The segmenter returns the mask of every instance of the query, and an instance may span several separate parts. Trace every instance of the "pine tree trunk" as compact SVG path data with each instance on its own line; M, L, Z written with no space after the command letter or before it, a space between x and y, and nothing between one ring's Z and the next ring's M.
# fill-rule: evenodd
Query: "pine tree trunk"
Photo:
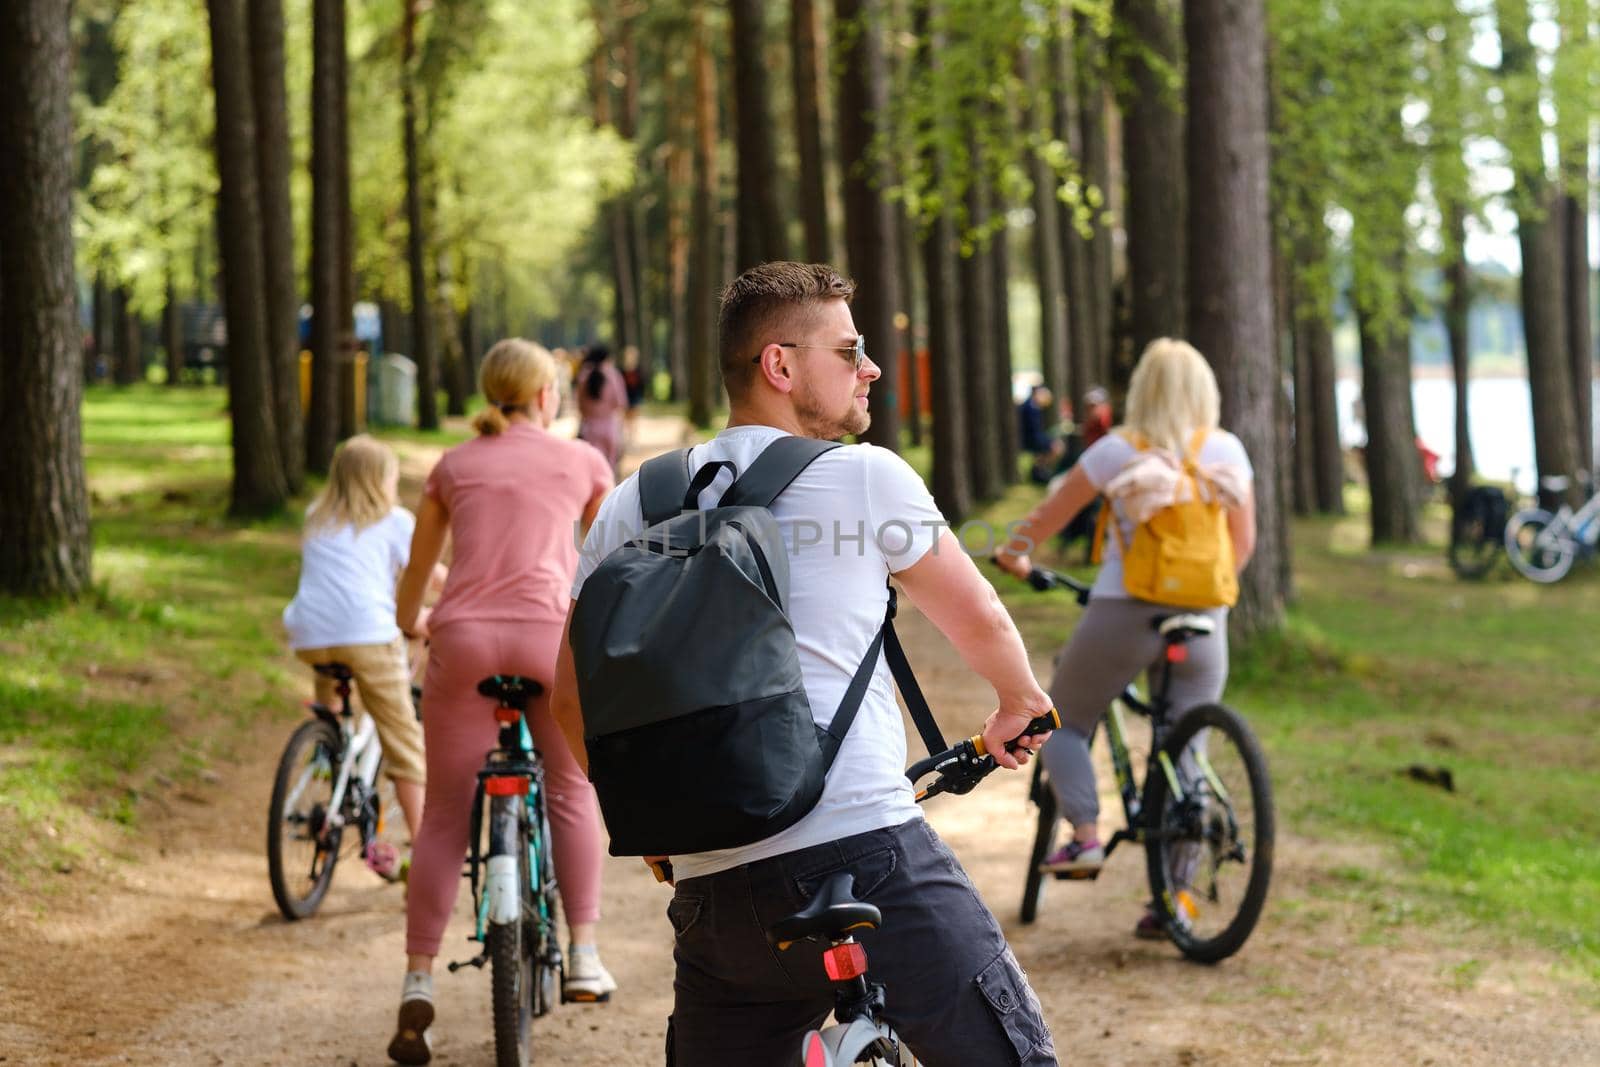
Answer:
M1586 176L1576 175L1568 178L1568 195L1563 197L1565 232L1564 248L1567 337L1566 346L1572 379L1578 469L1593 472L1595 464L1593 428L1593 378L1594 348L1590 317L1590 278L1587 210L1588 187Z
M1564 477L1570 480L1565 493L1540 489L1540 497L1546 507L1554 507L1562 497L1575 506L1583 499L1575 475L1580 466L1571 362L1565 351L1567 328L1566 268L1561 198L1552 185L1526 183L1536 206L1519 217L1519 240L1522 256L1521 296L1534 427L1535 460L1540 478Z
M971 251L963 251L958 267L961 343L965 376L970 479L975 504L997 499L1004 487L1000 435L1013 432L1011 421L996 425L992 416L996 410L993 284L990 274L993 264L986 247L974 241ZM969 176L965 198L969 228L981 229L988 221L988 192L975 131L967 130Z
M835 0L836 23L850 43L839 55L838 134L849 267L858 288L852 305L857 329L865 336L869 355L882 372L872 388L872 424L862 436L865 441L898 452L900 448L899 369L894 320L896 272L892 209L873 183L874 141L886 119L888 104L888 74L883 42L882 0Z
M1285 297L1279 308L1279 322L1290 326L1291 339L1289 349L1293 383L1292 434L1293 479L1292 500L1295 514L1303 516L1313 514L1316 508L1315 414L1307 321L1298 311L1303 299L1299 292L1301 284L1296 277L1292 263L1284 262L1279 266L1284 276Z
M1067 316L1067 367L1066 390L1074 410L1080 413L1083 395L1094 380L1093 358L1095 330L1091 288L1088 243L1078 229L1075 208L1063 207L1058 213ZM1071 157L1078 162L1083 159L1082 136L1076 87L1078 83L1073 19L1063 12L1056 21L1050 44L1050 74L1054 132L1057 140L1067 145Z
M0 201L6 208L0 215L0 377L8 400L0 406L0 516L0 593L45 597L74 597L87 590L90 581L91 541L81 433L82 351L77 311L72 226L73 171L72 80L73 49L68 5L44 0L11 0L0 7Z
M1372 543L1413 543L1420 539L1417 511L1419 485L1421 481L1420 461L1415 446L1414 421L1411 408L1411 374L1409 328L1393 327L1386 332L1358 310L1362 366L1362 401L1367 434L1365 464L1371 502Z
M262 296L264 289L260 200L257 184L255 120L250 80L249 41L244 0L208 0L216 117L215 142L219 183L219 214L227 325L229 404L232 427L233 477L230 512L239 516L266 515L281 509L288 494L272 409L273 397Z
M603 208L609 243L613 288L613 344L619 351L635 344L638 317L634 274L630 247L631 224L629 198L625 195L611 199ZM591 72L591 87L596 125L603 127L614 126L611 93L610 43L604 32L607 22L596 8L596 22L601 28L601 38L592 57Z
M988 276L991 287L991 309L993 328L993 345L994 405L991 416L999 430L995 437L1002 485L1007 486L1017 483L1020 443L1013 397L1013 366L1009 312L1010 250L1008 229L1002 225L991 237L988 253L990 263ZM1005 204L997 202L994 207L997 214L1005 216Z
M111 348L109 325L111 312L111 294L104 270L96 268L92 292L91 326L92 340L92 356L84 361L84 377L86 382L95 382L100 376L100 367L107 358Z
M403 0L401 91L408 236L407 243L413 339L417 376L418 426L425 430L437 429L440 423L437 402L439 383L438 357L427 284L427 245L424 227L417 127L415 24L421 0Z
M1179 89L1168 84L1166 72L1153 67L1153 60L1181 70L1178 34L1180 13L1177 0L1117 0L1116 10L1132 42L1126 66L1128 88L1123 109L1123 147L1127 178L1127 252L1133 351L1138 353L1157 336L1182 336L1186 330L1184 267L1184 131Z
M113 290L111 327L113 342L113 371L115 383L120 386L134 384L141 379L141 361L137 318L131 307L129 289L120 285Z
M170 267L167 276L161 324L161 331L166 360L167 386L174 387L180 384L184 367L182 342L181 311Z
M1029 151L1028 164L1031 179L1034 222L1032 229L1034 266L1040 306L1040 361L1043 384L1057 397L1070 397L1068 362L1067 309L1060 225L1060 205L1057 196L1059 181L1052 167L1038 151ZM1028 101L1039 101L1040 61L1025 45L1020 52L1020 73ZM1051 129L1048 111L1031 107L1024 112L1024 131L1027 136L1048 138Z
M793 0L791 15L791 37L797 145L799 160L799 194L807 257L811 262L828 263L834 262L824 164L822 118L825 110L819 23L815 0Z
M687 306L688 270L691 244L690 208L693 197L689 190L693 180L696 108L678 107L669 116L670 139L666 165L665 207L667 212L666 271L669 320L668 363L672 399L683 400L688 396L689 350L690 327ZM692 96L694 72L691 68L688 78L678 84L683 96Z
M719 222L719 180L717 168L718 116L715 74L707 33L705 4L701 3L694 8L694 99L695 103L694 192L691 216L688 279L688 352L689 418L696 427L709 428L714 413L719 375L717 336L717 295L722 274L721 236Z
M1450 491L1453 500L1459 500L1471 486L1474 470L1469 417L1470 367L1469 318L1472 299L1470 271L1465 255L1465 211L1458 205L1451 210L1447 223L1451 231L1449 246L1455 253L1444 266L1444 279L1447 290L1444 311L1445 326L1449 346L1454 387L1454 421L1455 467L1450 480Z
M1273 322L1269 209L1265 11L1262 0L1186 0L1184 12L1188 62L1188 268L1192 340L1217 368L1225 424L1241 439L1255 467L1257 551L1240 578L1240 599L1232 613L1231 632L1242 638L1281 627L1284 616L1283 562L1277 557L1284 549L1278 422L1279 374Z
M312 186L310 279L312 315L310 343L312 362L310 407L306 414L305 437L307 469L326 474L338 439L340 412L341 313L339 307L343 288L338 280L343 230L340 221L339 109L341 98L337 83L340 68L339 55L344 49L342 0L313 0L313 57L311 104L311 182ZM384 342L394 351L398 340L384 321Z
M285 82L284 20L281 0L249 0L251 76L256 120L256 161L262 225L263 305L273 397L273 412L285 482L292 494L303 486L305 465L302 417L299 388L298 295L296 291L292 220L289 189L290 153Z
M652 293L646 265L649 261L645 209L640 193L641 183L636 183L635 191L626 198L628 261L635 308L634 343L637 348L638 370L646 386L647 395L655 364L654 341L654 320L650 310ZM619 52L621 56L623 83L619 131L626 140L635 141L639 133L639 71L634 30L634 22L639 10L630 8L619 14ZM476 354L470 354L475 378Z
M765 60L764 0L730 0L735 140L737 167L737 270L742 271L761 262L788 259L784 215L779 202L779 182L768 95L769 68Z
M1111 211L1112 179L1106 113L1108 104L1106 42L1091 28L1088 15L1076 15L1077 72L1082 151L1081 160L1086 181L1098 190L1103 202L1096 209L1086 252L1088 318L1091 325L1089 367L1092 384L1109 385L1113 329L1113 306L1112 227L1103 220Z
M1305 347L1310 367L1315 462L1316 510L1322 514L1343 515L1344 458L1338 420L1336 387L1337 373L1332 337L1333 325L1325 310L1320 308L1304 322Z

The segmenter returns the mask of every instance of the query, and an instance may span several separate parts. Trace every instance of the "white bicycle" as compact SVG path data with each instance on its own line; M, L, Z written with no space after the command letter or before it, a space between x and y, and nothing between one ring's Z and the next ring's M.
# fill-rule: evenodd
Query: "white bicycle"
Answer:
M1554 513L1538 507L1524 509L1513 515L1506 525L1505 542L1508 559L1519 573L1536 582L1549 584L1558 581L1567 575L1577 559L1593 556L1600 538L1600 493L1596 493L1576 511L1564 502ZM1552 493L1564 492L1570 483L1566 477L1541 478L1541 487Z
M388 851L391 861L399 847L387 836L391 828L404 822L392 785L382 775L382 750L372 717L363 711L357 718L350 701L352 672L342 663L316 664L315 671L335 681L340 701L338 710L312 703L313 717L299 724L286 745L276 773L269 814L267 849L272 892L282 915L291 921L313 916L328 891L339 858L346 828L353 825L359 833L360 853L377 870L379 857Z

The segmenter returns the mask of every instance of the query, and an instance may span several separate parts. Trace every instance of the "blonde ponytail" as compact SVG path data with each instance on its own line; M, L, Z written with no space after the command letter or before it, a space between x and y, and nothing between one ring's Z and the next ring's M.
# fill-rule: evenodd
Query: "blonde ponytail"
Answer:
M473 426L481 436L499 435L509 427L509 413L519 410L530 416L542 390L558 379L555 358L542 346L522 338L506 338L496 343L484 357L479 374L480 388L488 406L473 419Z

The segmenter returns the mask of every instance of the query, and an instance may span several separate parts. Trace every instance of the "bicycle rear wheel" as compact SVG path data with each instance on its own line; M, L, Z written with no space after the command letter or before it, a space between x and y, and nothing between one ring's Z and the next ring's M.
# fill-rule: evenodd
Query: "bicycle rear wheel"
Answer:
M1564 528L1550 534L1547 529L1557 520L1548 512L1535 507L1517 513L1508 523L1505 535L1505 546L1508 558L1518 572L1533 581L1545 584L1558 581L1570 571L1577 553L1577 546Z
M1036 763L1030 787L1030 799L1038 808L1038 822L1028 862L1020 911L1020 921L1024 924L1034 923L1047 879L1040 866L1053 850L1060 821L1054 792L1044 775L1041 764Z
M1154 906L1169 936L1187 958L1212 964L1233 955L1245 943L1260 916L1270 881L1274 847L1274 817L1271 787L1264 755L1243 718L1222 705L1203 705L1186 712L1171 731L1147 777L1143 806L1149 829L1146 836L1147 870ZM1168 767L1179 784L1175 793L1168 782Z
M316 718L302 723L293 733L279 761L270 804L267 843L271 888L280 911L288 921L303 919L314 914L328 890L338 858L341 829L327 825L342 741L334 727Z
M509 857L513 863L519 904L515 920L489 923L485 937L490 962L496 1067L527 1067L531 1062L531 1028L534 1011L537 922L529 874L522 797L494 797L491 806L491 863Z

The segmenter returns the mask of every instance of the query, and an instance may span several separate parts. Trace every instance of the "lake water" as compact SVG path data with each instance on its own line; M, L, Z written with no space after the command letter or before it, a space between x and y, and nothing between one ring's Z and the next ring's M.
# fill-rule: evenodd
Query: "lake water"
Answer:
M1487 377L1470 381L1468 399L1470 432L1477 475L1487 480L1514 481L1520 492L1532 494L1535 480L1533 424L1527 379L1523 378ZM1427 446L1441 455L1439 470L1445 475L1454 469L1454 382L1448 377L1427 377L1413 380L1413 399L1417 432ZM1365 443L1365 432L1354 408L1360 395L1359 380L1342 378L1335 384L1342 442L1348 447ZM1600 440L1600 379L1594 383L1596 440Z

